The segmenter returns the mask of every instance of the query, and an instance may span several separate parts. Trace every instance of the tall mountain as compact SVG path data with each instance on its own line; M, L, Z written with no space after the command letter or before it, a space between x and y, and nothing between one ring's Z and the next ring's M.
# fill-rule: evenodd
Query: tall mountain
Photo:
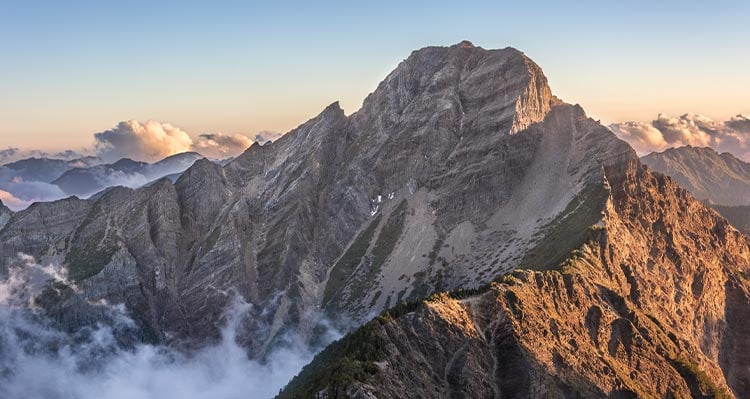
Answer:
M728 153L720 154L710 148L686 146L677 148L671 148L659 153L651 153L640 160L654 170L674 178L677 183L686 188L697 198L709 201L713 204L729 206L750 205L750 165Z
M82 197L87 197L99 192L108 187L119 185L130 187L140 187L156 179L181 173L191 166L197 160L203 157L199 154L194 152L186 152L170 156L153 164L135 161L125 158L111 164L106 164L89 167L70 169L52 182L67 194Z
M175 183L165 179L140 189L114 188L91 200L69 199L36 205L14 214L0 233L0 254L28 253L43 260L61 260L79 289L51 288L40 305L70 329L100 320L99 299L126 304L146 337L170 344L198 345L218 336L217 323L234 294L253 304L243 342L259 357L290 329L313 341L324 316L343 329L353 328L401 302L422 299L435 292L479 288L521 268L517 294L502 293L494 303L487 292L466 300L486 325L498 326L499 347L476 348L451 326L441 335L436 314L424 313L420 324L402 325L412 312L394 316L389 327L405 326L403 338L367 324L364 335L377 347L343 365L360 377L378 368L391 397L420 396L405 390L409 373L395 368L397 353L387 342L415 344L403 358L427 389L445 379L471 381L475 376L509 397L515 390L484 376L521 361L516 386L546 386L557 377L543 367L559 357L550 355L554 335L542 331L541 322L566 338L558 356L568 363L588 312L607 343L611 368L620 367L626 357L643 376L665 365L657 356L678 346L719 380L717 390L730 386L742 397L747 358L727 351L730 344L748 342L743 318L735 316L747 310L748 242L721 219L663 176L644 171L632 149L576 106L564 103L552 95L540 67L516 49L486 50L465 42L449 47L429 47L413 52L365 100L360 110L347 117L337 103L272 143L254 146L225 166L198 159ZM623 398L634 391L622 373L601 367L579 377L585 396L600 392ZM349 340L325 352L320 370L326 372L350 359L347 348L362 352L362 343ZM671 343L652 349L636 327L653 315ZM534 354L518 344L523 331L543 340ZM515 297L527 305L509 317L501 299ZM337 373L349 382L339 388L369 391L346 371ZM599 342L581 350L593 363ZM426 355L457 354L442 365ZM439 314L465 326L457 310ZM574 261L574 275L566 277L559 267ZM322 383L321 390L336 398L339 389ZM411 332L434 345L419 345L408 336ZM0 270L14 260L10 255L1 257ZM303 388L320 387L314 375ZM449 389L425 396L452 396ZM673 278L674 286L651 283ZM551 310L564 313L552 321Z

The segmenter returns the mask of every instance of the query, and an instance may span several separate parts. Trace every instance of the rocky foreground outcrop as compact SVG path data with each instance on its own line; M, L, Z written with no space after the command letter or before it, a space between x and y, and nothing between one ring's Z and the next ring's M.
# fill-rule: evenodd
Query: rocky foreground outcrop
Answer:
M633 161L606 168L606 196L600 220L588 230L586 243L572 253L553 271L518 270L479 290L436 295L424 302L401 306L381 316L325 350L293 380L280 397L361 398L443 397L448 398L606 397L613 398L750 398L750 248L746 237L668 178Z

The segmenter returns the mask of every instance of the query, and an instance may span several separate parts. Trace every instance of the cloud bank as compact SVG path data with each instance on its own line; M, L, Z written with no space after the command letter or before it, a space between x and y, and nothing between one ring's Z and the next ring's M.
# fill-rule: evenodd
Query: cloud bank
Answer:
M617 136L626 141L641 155L656 151L661 151L670 147L678 147L687 145L703 147L710 147L719 152L729 152L746 161L750 161L750 116L740 114L727 121L717 121L699 114L685 114L678 117L671 117L660 113L656 119L650 123L638 122L625 122L613 124L609 126Z
M106 160L111 162L124 158L128 158L139 161L154 162L169 156L184 152L193 151L197 152L208 158L222 159L236 156L240 154L252 144L254 140L242 134L205 133L198 136L195 140L186 132L168 123L163 123L155 121L140 122L133 120L120 122L115 128L94 134L96 154ZM278 137L281 135L267 132L264 140Z
M239 301L227 313L227 324L222 330L222 340L219 344L186 354L167 347L142 344L127 348L119 346L117 336L135 325L121 306L98 303L114 315L112 324L82 330L71 336L59 331L34 308L32 294L38 294L43 286L40 282L55 280L68 283L61 267L41 267L30 257L21 255L19 264L11 268L9 278L0 284L0 385L0 397L10 399L72 398L80 399L119 398L161 399L272 398L315 354L298 340L289 340L290 344L269 354L264 362L249 359L244 349L236 343L240 327L250 305Z
M51 201L67 197L66 193L57 186L49 183L38 181L27 181L20 177L17 172L5 167L0 167L0 200L9 208L14 211L24 209L34 202L47 201Z

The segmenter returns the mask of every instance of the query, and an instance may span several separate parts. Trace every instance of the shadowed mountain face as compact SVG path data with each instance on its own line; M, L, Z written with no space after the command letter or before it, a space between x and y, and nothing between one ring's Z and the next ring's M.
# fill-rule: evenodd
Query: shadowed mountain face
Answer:
M668 308L678 294L691 304L704 304L703 285L711 284L712 293L728 292L727 279L712 281L709 266L731 275L718 259L736 261L736 270L747 270L747 242L724 231L722 221L667 180L641 171L635 152L576 106L565 104L552 95L540 68L516 49L487 50L465 43L449 47L430 47L413 52L365 100L361 109L347 117L336 103L271 144L255 145L224 167L200 159L174 182L164 179L141 189L114 188L91 201L71 199L33 206L12 216L0 233L1 254L28 253L43 261L62 261L80 289L48 291L42 306L71 330L101 318L93 304L102 299L127 305L146 337L170 344L200 345L218 336L217 320L235 293L253 305L243 338L253 354L261 356L289 329L313 340L323 316L342 329L354 328L403 300L417 300L438 291L480 287L515 269L527 269L528 294L548 307L565 301L571 321L574 314L587 315L589 302L602 308L600 322L618 325L610 357L627 356L637 346L630 309L654 304ZM541 367L548 358L523 352L509 318L501 309L483 305L485 323L504 326L507 356L521 368L517 379L500 383L502 394L545 382ZM726 315L744 310L744 282L738 282L731 307L716 300L705 317L725 329L710 338L742 339L745 330ZM686 291L682 279L672 295L652 287L635 288L629 277L642 274L651 281L684 270L688 265L702 276ZM712 378L720 376L717 360L741 377L745 360L711 342L698 349L719 351L706 356ZM610 214L618 235L647 246L631 250L627 244L605 249L590 243ZM558 277L558 269L574 253L589 261L590 284L576 288L579 280ZM478 362L475 377L497 368L485 358L467 356L446 363L446 378L462 378L463 364ZM697 265L677 242L684 240L697 248L710 244L710 233L729 241ZM515 318L520 332L528 319L550 323L548 309L536 306ZM588 383L586 394L606 389L628 395L629 386L608 375L606 384ZM690 345L705 339L702 321L681 333ZM383 376L394 387L390 397L416 396L399 390L397 373ZM436 380L422 360L409 364L432 381ZM569 297L575 289L587 290L588 302ZM661 195L660 210L650 209L649 195ZM452 348L444 336L435 335L434 347ZM697 218L674 227L686 205L693 211L680 217ZM10 255L0 258L0 270L14 260ZM621 338L629 347L619 354L616 341ZM426 323L420 337L437 333ZM643 304L630 298L634 295L648 295ZM447 388L436 396L456 396ZM458 335L456 350L467 343ZM607 314L605 302L618 308ZM557 329L569 327L562 318ZM376 352L386 362L388 353Z
M654 170L674 178L677 183L686 188L698 199L709 201L713 204L728 206L750 205L750 164L738 159L729 153L720 154L710 148L685 146L669 149L660 153L651 153L640 160Z

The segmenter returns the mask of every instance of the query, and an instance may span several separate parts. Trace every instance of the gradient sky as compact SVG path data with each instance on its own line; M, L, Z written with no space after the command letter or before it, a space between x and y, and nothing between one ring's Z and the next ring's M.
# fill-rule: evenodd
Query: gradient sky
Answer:
M286 131L318 113L328 104L339 99L346 113L357 111L366 95L412 50L429 45L450 45L466 38L485 48L517 47L542 66L555 93L568 102L580 103L590 115L606 122L654 119L658 113L702 113L718 120L750 111L750 1L715 1L711 2L653 1L480 2L434 1L272 1L73 1L0 0L0 148L11 146L49 150L90 146L93 133L114 127L121 119L166 121L194 135L209 132L254 134L262 130Z

